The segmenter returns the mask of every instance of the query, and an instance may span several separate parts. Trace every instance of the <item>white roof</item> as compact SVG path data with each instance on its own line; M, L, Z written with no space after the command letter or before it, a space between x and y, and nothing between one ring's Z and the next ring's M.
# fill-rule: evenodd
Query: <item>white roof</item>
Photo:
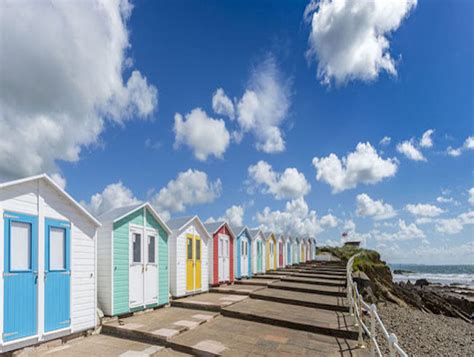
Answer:
M180 231L193 222L200 227L208 239L212 239L212 237L207 230L202 222L197 215L193 216L187 216L183 217L173 218L167 221L167 225L170 227L173 232L178 232Z
M41 180L49 184L60 194L94 223L97 227L101 227L101 223L90 213L79 203L74 199L62 188L52 179L46 174L42 174L38 175L32 176L26 178L0 183L0 189L22 184L33 181Z

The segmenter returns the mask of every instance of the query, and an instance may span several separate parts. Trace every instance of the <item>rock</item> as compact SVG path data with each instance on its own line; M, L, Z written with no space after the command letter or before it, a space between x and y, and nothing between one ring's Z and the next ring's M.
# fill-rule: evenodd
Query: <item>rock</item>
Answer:
M417 286L422 287L430 285L430 283L425 279L418 279L417 281L416 279L415 286Z

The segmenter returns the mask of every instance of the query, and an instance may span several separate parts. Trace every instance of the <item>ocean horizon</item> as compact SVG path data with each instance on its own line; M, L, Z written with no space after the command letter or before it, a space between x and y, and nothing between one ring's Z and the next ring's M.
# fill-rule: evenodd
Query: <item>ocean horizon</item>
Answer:
M419 279L425 279L431 283L435 283L443 285L447 285L456 284L469 287L474 289L474 265L468 264L435 265L419 264L397 264L391 263L389 265L393 275L393 279L395 282L406 281L410 281L413 283ZM403 270L408 272L401 274L393 274L394 270Z

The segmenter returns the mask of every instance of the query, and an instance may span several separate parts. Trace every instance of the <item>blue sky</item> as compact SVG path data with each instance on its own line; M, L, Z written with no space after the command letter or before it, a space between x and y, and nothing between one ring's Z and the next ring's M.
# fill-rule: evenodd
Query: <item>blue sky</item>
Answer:
M9 72L1 68L0 131L12 138L0 143L0 178L9 179L46 171L58 179L72 195L97 214L114 206L148 199L165 215L198 214L204 219L223 217L252 226L260 225L291 234L315 234L320 243L340 244L342 231L382 252L383 259L396 263L473 263L474 210L474 159L474 100L474 57L473 2L458 0L451 2L448 11L445 2L404 0L395 3L380 1L352 4L325 0L312 7L308 1L141 1L83 7L80 3L18 6L6 5L16 23L3 22L2 30L11 31L14 39L2 42L1 60L9 66ZM29 15L41 11L42 19L34 20ZM214 96L220 87L222 96Z

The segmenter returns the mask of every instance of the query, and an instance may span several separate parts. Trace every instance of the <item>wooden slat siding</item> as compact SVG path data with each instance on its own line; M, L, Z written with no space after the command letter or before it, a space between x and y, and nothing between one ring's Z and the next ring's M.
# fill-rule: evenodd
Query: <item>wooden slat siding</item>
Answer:
M240 234L236 239L236 278L240 279L242 275L241 258L241 254L242 254L241 250L242 234Z
M218 234L216 233L213 237L211 244L212 244L213 250L213 268L212 272L213 272L212 276L213 276L211 283L213 285L218 285L219 283L219 275L218 277L219 271L219 266L218 247L218 243L219 245L218 238Z
M113 225L114 237L114 269L113 292L113 305L114 309L113 314L116 315L129 312L129 224L134 224L143 226L144 221L143 210L139 210L125 217Z
M167 233L163 230L162 226L158 223L152 214L147 210L146 217L147 227L151 227L157 231L159 236L157 240L158 250L158 304L161 305L169 303L169 287L168 254L168 237Z
M113 314L112 307L112 278L113 280L112 271L112 222L104 222L102 227L99 230L97 235L98 239L97 250L98 248L97 257L97 266L98 270L97 275L98 301L98 307L103 311L105 315L111 316Z
M218 251L217 253L218 245L218 234L226 234L229 238L229 262L230 266L229 271L229 278L232 283L234 280L234 241L233 237L230 233L228 228L225 223L214 235L214 275L215 283L217 284L219 283L218 274Z

